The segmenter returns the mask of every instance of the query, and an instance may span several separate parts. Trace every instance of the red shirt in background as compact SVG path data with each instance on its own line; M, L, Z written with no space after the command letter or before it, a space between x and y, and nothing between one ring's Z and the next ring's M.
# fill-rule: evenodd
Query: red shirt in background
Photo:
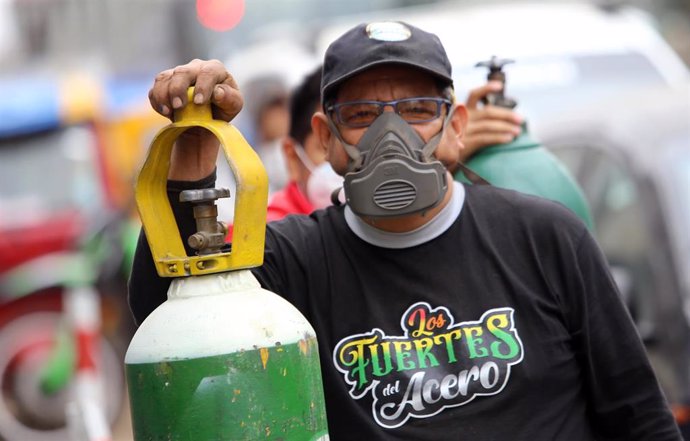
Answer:
M275 193L270 197L267 208L267 222L276 221L290 214L309 214L315 209L306 197L300 190L296 183L293 181L279 191ZM233 226L229 224L228 229L228 233L226 237L226 242L231 242L232 238Z
M279 191L273 194L269 200L267 211L267 222L269 222L281 219L289 214L309 214L315 209L306 197L300 190L295 181L293 181Z

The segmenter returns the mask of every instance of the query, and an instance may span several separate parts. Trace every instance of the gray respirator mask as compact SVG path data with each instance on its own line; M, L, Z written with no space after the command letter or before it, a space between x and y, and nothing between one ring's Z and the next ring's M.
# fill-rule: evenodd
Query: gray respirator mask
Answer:
M437 147L450 115L445 118L442 130L426 143L406 121L394 112L383 112L368 128L356 146L346 143L331 121L331 129L340 140L351 159L349 170L344 179L344 191L347 204L356 215L367 217L385 217L406 215L420 212L432 208L440 203L444 196L448 186L446 170L443 164L432 156Z

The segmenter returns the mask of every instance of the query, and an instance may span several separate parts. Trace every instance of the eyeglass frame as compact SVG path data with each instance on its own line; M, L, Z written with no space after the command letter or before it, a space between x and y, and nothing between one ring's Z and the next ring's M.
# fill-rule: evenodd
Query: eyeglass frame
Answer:
M364 124L349 124L342 121L339 109L346 105L359 104L373 104L378 105L379 112L376 117L380 116L384 111L385 107L391 106L396 114L402 117L398 111L398 104L402 102L425 100L433 101L437 104L435 116L431 118L417 121L405 121L411 124L421 124L433 121L441 116L442 104L445 104L449 110L452 105L452 101L446 98L440 97L410 97L401 99L388 101L364 100L352 101L340 103L332 104L325 108L328 115L335 114L335 122L349 128L361 128L370 126L372 123Z

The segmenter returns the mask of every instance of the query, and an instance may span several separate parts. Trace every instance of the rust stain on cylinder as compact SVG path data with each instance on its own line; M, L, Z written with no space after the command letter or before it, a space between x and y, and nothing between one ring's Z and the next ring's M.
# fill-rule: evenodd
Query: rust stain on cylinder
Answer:
M309 355L309 345L306 339L302 339L298 341L298 346L301 353L306 356Z
M262 363L264 369L265 371L267 363L269 356L269 352L267 348L261 348L259 352L260 352L260 355Z

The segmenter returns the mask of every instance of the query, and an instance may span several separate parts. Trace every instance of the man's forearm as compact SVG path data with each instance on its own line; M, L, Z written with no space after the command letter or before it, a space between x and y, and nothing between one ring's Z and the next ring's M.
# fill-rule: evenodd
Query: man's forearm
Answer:
M171 155L171 162L168 179L172 181L197 181L202 180L210 175L214 172L219 150L219 140L211 133L205 129L197 127L189 129L180 135L176 142Z

